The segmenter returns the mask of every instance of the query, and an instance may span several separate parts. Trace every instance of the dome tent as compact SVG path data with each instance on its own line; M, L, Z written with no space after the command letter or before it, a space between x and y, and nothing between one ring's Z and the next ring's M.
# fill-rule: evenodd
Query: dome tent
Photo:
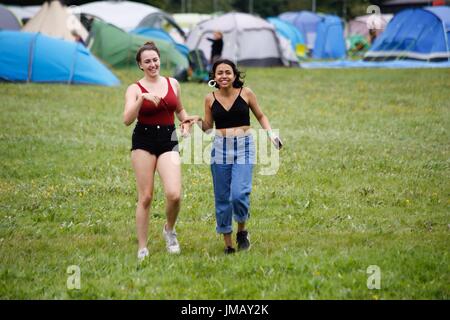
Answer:
M190 33L186 41L186 45L192 50L201 49L208 58L211 51L211 42L207 40L212 37L214 32L219 31L223 33L223 40L224 44L222 53L222 57L232 60L241 65L248 66L279 66L298 65L298 61L291 49L287 46L291 51L290 57L286 57L283 53L282 45L273 25L258 17L242 13L232 12L199 23Z
M335 59L344 58L346 54L346 46L344 36L343 24L340 18L336 16L326 15L321 17L321 21L317 27L317 33L313 51L312 57L318 59Z
M375 41L371 48L365 55L365 60L381 60L410 59L432 61L450 60L450 7L446 6L436 6L417 9L407 9L400 12L394 16L387 26L385 30Z
M311 51L314 47L317 31L317 26L321 20L320 16L312 12L306 11L301 11L297 12L286 12L279 15L280 19L291 23L300 31L307 46Z
M287 12L279 15L279 18L284 21L291 22L302 34L307 44L308 49L312 52L312 57L318 59L332 59L341 58L345 56L346 47L345 43L343 25L339 17L330 15L318 14L307 11L301 11L297 12Z
M94 19L91 29L91 39L92 43L91 48L92 52L98 57L113 66L118 67L136 66L135 56L138 48L148 41L154 41L161 53L161 67L173 71L177 69L186 69L188 66L188 58L178 51L173 43L164 40L159 38L149 38L134 34L128 33L110 24Z
M168 33L161 29L148 27L140 27L131 31L130 32L130 33L140 35L145 37L152 38L161 39L173 44L178 51L188 57L189 51L188 47L182 44L176 42Z
M305 57L306 52L305 47L305 43L302 35L292 23L285 21L275 17L270 17L266 19L270 23L276 28L276 30L280 35L289 40L291 46L295 53L300 57Z
M386 27L389 21L392 19L393 15L391 14L382 14L376 15L372 14L370 15L358 16L351 20L348 24L348 28L347 32L349 36L354 35L362 35L368 37L369 35L369 29L374 29L378 30L380 34Z
M20 22L16 16L6 7L2 5L0 5L0 29L13 30L20 30L22 26Z
M12 31L0 31L0 79L7 81L52 82L62 82L72 84L92 84L110 86L120 85L120 81L80 43L49 37L39 33L35 33Z
M67 7L63 6L59 1L55 0L50 2L44 2L40 10L26 23L22 29L22 31L31 32L39 32L48 36L59 38L71 41L75 41L75 37L72 33L74 30L85 42L88 36L88 33L79 20L72 14L68 11Z
M104 21L128 32L134 29L145 27L161 28L171 26L174 32L169 32L176 41L182 41L185 37L184 31L179 27L171 16L163 11L151 5L129 1L95 1L78 6L80 13L85 14L99 18Z
M6 5L7 9L11 11L18 19L22 24L30 19L40 10L42 6L40 5L24 6L10 5Z

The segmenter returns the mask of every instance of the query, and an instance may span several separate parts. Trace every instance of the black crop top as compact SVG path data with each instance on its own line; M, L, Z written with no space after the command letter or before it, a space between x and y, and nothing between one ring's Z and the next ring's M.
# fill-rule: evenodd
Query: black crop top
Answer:
M245 100L241 96L242 87L239 94L228 111L223 107L221 103L217 100L213 91L213 95L215 99L211 107L212 114L215 124L216 129L230 128L235 127L245 126L249 126L250 124L249 107Z

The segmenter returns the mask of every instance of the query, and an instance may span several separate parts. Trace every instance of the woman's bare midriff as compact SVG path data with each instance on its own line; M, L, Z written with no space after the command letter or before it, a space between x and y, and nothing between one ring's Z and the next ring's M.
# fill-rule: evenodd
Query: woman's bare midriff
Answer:
M216 129L216 134L220 136L226 137L243 136L247 135L248 133L247 131L251 129L251 127L249 126L239 126L241 127L226 128L220 129Z

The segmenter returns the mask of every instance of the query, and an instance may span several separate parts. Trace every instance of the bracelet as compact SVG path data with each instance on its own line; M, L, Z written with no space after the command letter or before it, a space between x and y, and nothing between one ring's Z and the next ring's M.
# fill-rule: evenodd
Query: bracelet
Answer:
M270 139L271 138L273 137L273 133L272 130L267 130L267 135Z

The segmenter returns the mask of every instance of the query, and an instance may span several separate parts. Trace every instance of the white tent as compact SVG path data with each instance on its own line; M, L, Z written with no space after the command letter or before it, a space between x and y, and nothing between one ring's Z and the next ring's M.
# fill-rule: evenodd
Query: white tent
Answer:
M232 12L200 23L193 29L186 40L186 44L191 50L201 49L208 58L211 52L211 43L207 38L212 38L215 31L222 31L224 44L222 54L222 58L227 58L241 65L252 66L265 66L298 65L298 61L290 46L283 45L275 30L274 26L263 19L252 15L241 13Z
M51 3L45 2L37 14L26 23L22 29L22 31L31 32L39 32L46 35L57 38L61 38L66 40L75 41L75 37L72 33L74 30L84 41L88 38L88 33L79 20L65 7L63 7L59 1L52 1Z
M369 29L373 29L377 30L377 33L381 33L385 28L389 21L393 18L393 14L380 14L378 15L375 14L367 15L357 17L349 22L347 26L347 35L362 35L367 37L369 34Z
M178 42L183 43L185 35L183 30L179 27L171 16L163 11L153 6L146 4L129 1L96 1L94 2L84 4L77 7L80 13L81 14L93 16L122 29L128 32L134 29L144 27L151 27L165 30L167 32Z
M143 19L152 13L161 12L158 8L146 4L127 1L96 1L84 4L79 6L78 8L81 14L88 14L97 17L126 31L129 31L136 28Z

